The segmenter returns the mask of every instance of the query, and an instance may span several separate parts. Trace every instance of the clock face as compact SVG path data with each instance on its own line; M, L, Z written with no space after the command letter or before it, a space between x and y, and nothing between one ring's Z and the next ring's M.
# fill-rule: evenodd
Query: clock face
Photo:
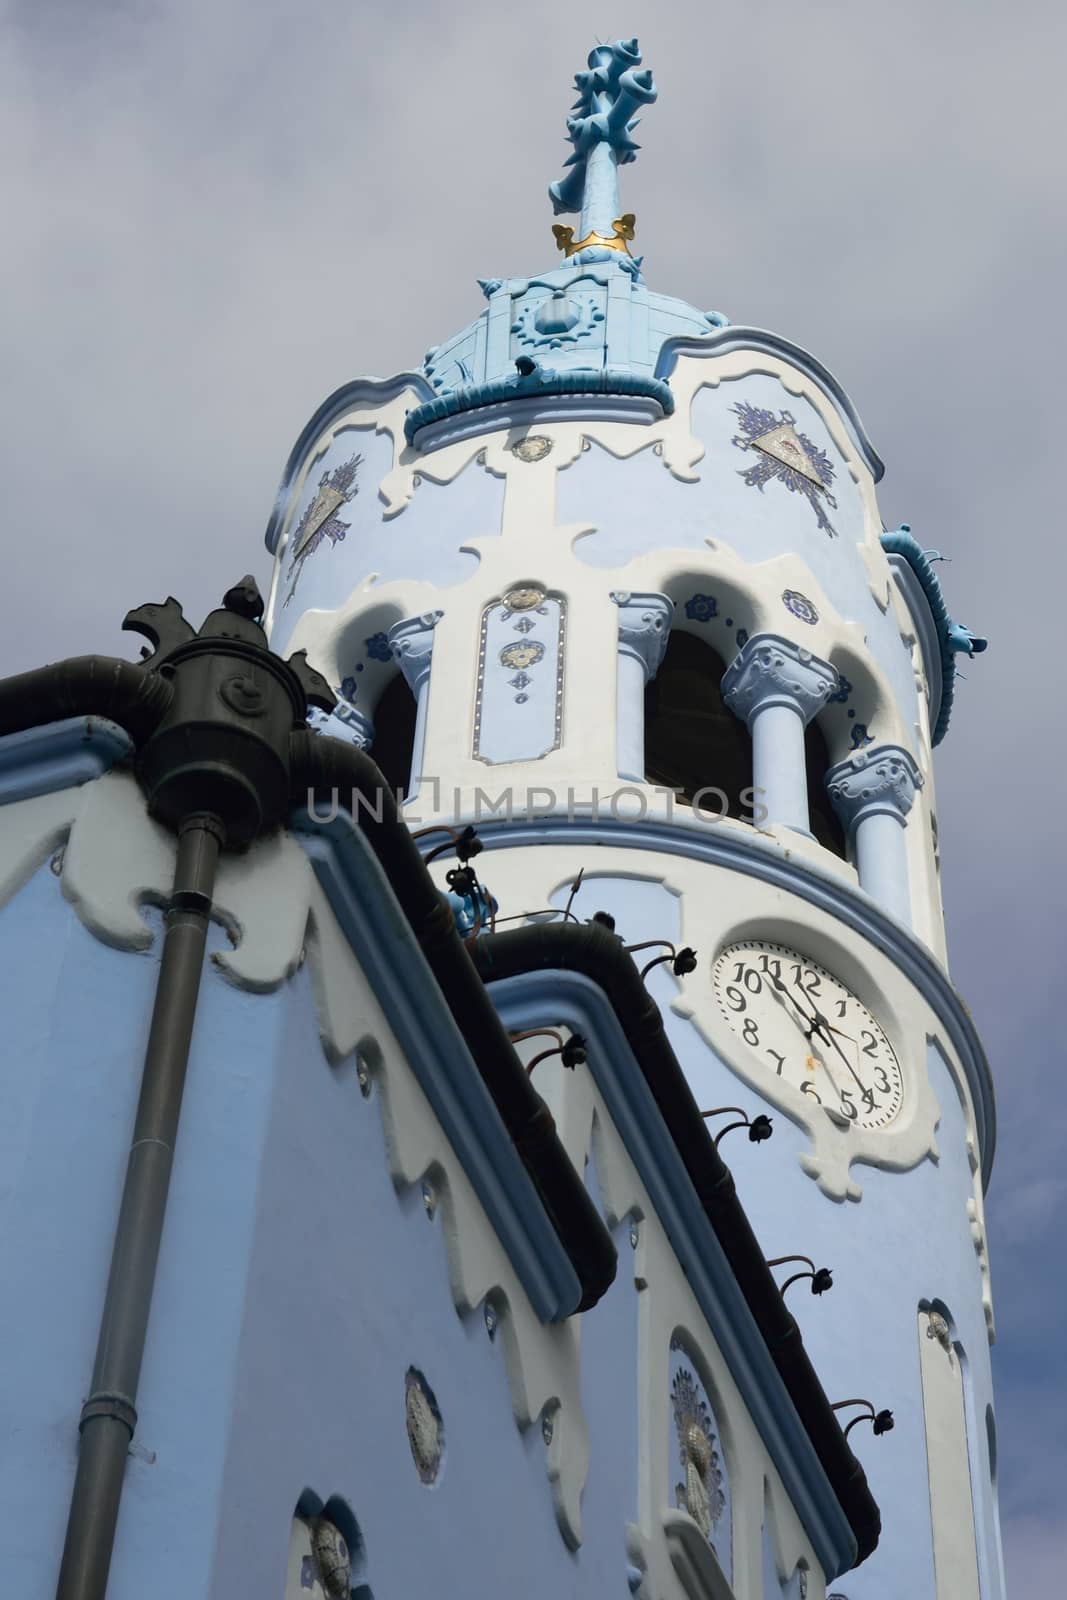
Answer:
M867 1008L836 978L819 965L788 947L760 940L731 944L718 956L713 973L714 992L726 1022L768 1074L783 1079L837 1115L864 1129L884 1128L899 1113L903 1100L903 1078L899 1062L884 1032Z

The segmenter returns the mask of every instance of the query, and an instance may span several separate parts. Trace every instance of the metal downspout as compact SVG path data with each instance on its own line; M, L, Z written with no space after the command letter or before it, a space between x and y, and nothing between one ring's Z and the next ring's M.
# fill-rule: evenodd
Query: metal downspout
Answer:
M180 828L173 890L166 914L166 929L131 1147L116 1232L89 1397L81 1410L79 1453L56 1600L103 1600L107 1586L128 1451L136 1423L136 1400L205 951L218 858L224 840L221 821L210 813L189 817Z

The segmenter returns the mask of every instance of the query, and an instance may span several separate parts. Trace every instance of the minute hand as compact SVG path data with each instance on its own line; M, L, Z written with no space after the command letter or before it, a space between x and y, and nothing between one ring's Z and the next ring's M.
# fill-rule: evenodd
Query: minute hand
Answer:
M866 1092L866 1088L852 1064L839 1045L836 1036L837 1030L833 1029L828 1020L816 1009L812 1016L806 1018L811 1024L812 1031L817 1032L835 1049L862 1093Z

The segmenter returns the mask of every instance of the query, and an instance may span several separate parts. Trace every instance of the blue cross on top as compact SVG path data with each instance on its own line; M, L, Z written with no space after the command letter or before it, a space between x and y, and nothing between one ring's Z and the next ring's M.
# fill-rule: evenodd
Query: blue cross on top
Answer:
M634 271L627 246L635 231L632 213L620 214L617 167L635 160L638 147L631 136L638 123L635 111L654 102L658 94L650 69L640 70L641 59L636 38L598 46L589 54L587 70L576 75L575 84L580 95L567 122L569 138L574 147L563 178L548 188L555 214L580 212L578 238L573 227L557 225L552 231L567 258L580 254L582 261L616 259Z

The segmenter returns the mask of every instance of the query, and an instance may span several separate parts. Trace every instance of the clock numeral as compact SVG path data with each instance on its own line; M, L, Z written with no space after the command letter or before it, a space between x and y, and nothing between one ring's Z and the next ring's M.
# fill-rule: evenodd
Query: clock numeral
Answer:
M752 1045L759 1045L759 1040L758 1029L756 1021L751 1017L746 1019L743 1029L743 1037L746 1042Z
M776 1070L778 1076L782 1075L786 1059L784 1055L768 1047L766 1053L776 1060L777 1066Z
M844 1018L846 1014L846 1008L847 1002L844 1000L840 1000L836 1003L838 1008L837 1013L838 1021Z
M816 973L802 968L799 964L793 964L794 983L812 997L818 996L821 990L821 980Z
M878 1049L878 1041L873 1033L866 1029L861 1029L861 1036L865 1042L862 1047L863 1053L869 1056L876 1056Z
M760 964L764 973L773 977L776 985L781 982L781 961L777 958L769 958L765 953L760 955Z
M878 1064L875 1069L876 1083L877 1087L882 1094L892 1094L892 1086L884 1068Z
M858 1110L853 1100L851 1091L842 1088L839 1092L839 1096L845 1114L853 1121L857 1120L858 1116Z
M818 1104L822 1104L821 1098L816 1091L813 1083L809 1080L805 1080L801 1087L801 1092L815 1099Z
M868 1111L872 1112L879 1108L879 1102L876 1101L873 1090L869 1088L864 1088L861 1097L865 1107Z
M736 986L730 985L725 990L726 999L732 1010L739 1013L746 1010L747 1004L744 994Z
M734 983L739 984L743 982L746 989L753 994L759 994L763 987L760 975L752 968L748 968L742 963L736 963Z

